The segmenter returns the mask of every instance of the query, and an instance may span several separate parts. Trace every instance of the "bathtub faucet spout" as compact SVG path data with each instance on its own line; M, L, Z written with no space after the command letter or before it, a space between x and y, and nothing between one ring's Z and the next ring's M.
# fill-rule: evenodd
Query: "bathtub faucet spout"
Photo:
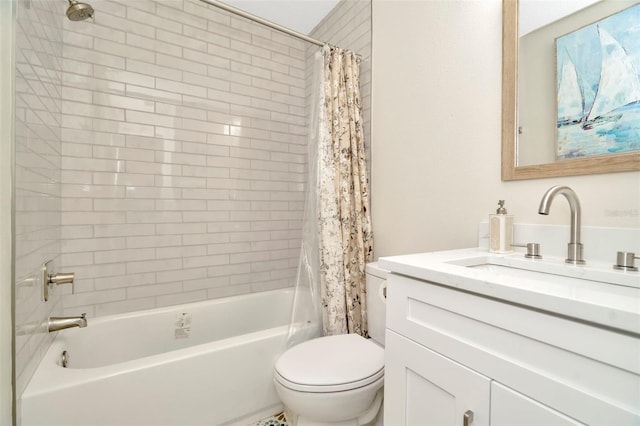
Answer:
M82 328L87 327L88 323L86 317L86 312L80 315L82 316L68 317L50 317L48 321L48 331L52 332L74 327L78 327Z

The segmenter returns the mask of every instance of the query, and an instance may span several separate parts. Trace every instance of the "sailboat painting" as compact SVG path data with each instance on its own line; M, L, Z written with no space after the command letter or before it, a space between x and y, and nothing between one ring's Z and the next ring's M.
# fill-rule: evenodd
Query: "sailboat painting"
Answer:
M640 150L640 3L616 14L556 39L557 111L557 156L558 160L602 155Z

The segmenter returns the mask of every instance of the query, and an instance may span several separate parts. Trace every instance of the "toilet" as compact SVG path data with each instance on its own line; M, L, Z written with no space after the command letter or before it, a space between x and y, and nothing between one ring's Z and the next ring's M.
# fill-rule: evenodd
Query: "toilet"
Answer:
M376 262L366 265L366 277L368 321L370 340L355 334L350 334L321 337L304 342L286 351L277 361L274 370L274 382L276 390L285 407L289 422L294 426L319 426L323 425L358 426L381 424L381 411L383 400L384 362L384 335L386 307L386 272L377 267Z

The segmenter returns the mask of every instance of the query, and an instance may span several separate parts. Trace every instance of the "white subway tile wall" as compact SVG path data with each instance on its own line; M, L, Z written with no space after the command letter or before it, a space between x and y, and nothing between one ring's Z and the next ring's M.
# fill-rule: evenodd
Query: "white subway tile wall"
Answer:
M62 312L61 297L54 294L46 304L42 301L43 295L40 265L53 258L60 265L60 227L61 221L60 174L61 150L60 139L61 129L62 21L60 17L64 12L62 3L45 0L32 0L28 2L16 2L17 23L16 27L15 114L15 321L15 374L17 395L21 395L52 340L51 336L43 325L48 317Z
M52 340L43 326L48 316L62 314L75 315L84 312L93 317L289 286L294 283L299 251L306 176L306 145L310 74L309 53L317 48L195 0L91 0L96 12L95 21L71 22L64 19L65 1L35 0L18 3L16 66L16 392L20 395ZM363 56L361 80L365 115L366 146L369 151L370 0L343 0L315 30L314 37L355 50ZM57 287L45 305L38 271L42 261L56 258L59 270L76 272L75 295L67 287Z
M195 0L137 1L94 0L95 22L64 22L62 153L62 261L65 269L76 273L76 294L64 294L64 308L67 315L86 311L90 317L285 287L293 285L298 261L306 172L305 43Z

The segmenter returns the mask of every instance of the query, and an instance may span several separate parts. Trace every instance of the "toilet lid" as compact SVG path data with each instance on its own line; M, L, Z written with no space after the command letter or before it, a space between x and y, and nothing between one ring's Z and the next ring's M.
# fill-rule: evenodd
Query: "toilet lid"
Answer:
M307 341L288 350L278 360L275 367L276 377L284 386L310 391L308 388L320 387L326 392L339 390L352 389L366 385L382 377L384 373L384 350L374 343L356 334L348 334L323 337Z

